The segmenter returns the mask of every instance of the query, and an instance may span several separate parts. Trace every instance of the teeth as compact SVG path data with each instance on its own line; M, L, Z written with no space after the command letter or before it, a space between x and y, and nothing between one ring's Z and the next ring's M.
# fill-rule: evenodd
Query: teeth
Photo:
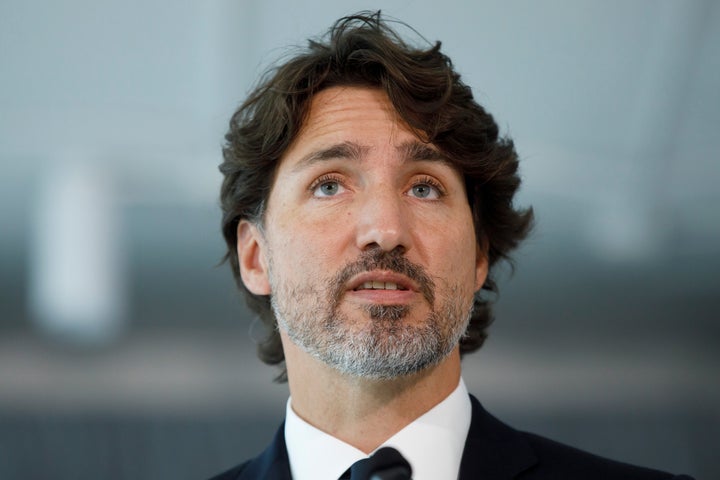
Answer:
M398 286L396 283L392 282L368 281L363 284L362 287L364 289L375 289L394 290L398 290Z

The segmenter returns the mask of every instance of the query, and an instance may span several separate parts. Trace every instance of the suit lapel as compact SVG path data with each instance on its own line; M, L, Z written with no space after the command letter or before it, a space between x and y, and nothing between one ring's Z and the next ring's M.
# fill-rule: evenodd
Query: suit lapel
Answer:
M262 454L250 461L237 480L255 480L260 478L270 480L292 480L291 476L288 455L284 435L284 421L274 436L271 443Z
M477 399L471 395L472 411L472 420L462 458L459 476L460 480L472 480L480 478L484 480L509 480L538 462L532 449L525 439L519 432L504 424L485 411Z

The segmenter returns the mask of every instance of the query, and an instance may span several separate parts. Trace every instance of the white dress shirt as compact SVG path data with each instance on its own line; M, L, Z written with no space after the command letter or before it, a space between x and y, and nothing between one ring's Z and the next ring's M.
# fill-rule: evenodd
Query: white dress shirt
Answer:
M457 479L463 451L472 416L470 399L462 378L457 387L448 397L398 432L381 445L394 447L407 459L413 470L413 480ZM285 438L293 480L336 480L355 462L368 456L362 451L314 427L303 420L292 410L290 397L286 409Z

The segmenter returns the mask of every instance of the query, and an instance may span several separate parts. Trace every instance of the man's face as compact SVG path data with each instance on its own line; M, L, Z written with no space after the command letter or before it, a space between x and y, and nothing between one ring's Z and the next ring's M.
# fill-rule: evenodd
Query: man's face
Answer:
M288 338L306 352L346 374L375 378L390 378L413 373L441 361L454 351L468 323L474 292L482 286L488 270L485 255L478 248L462 176L429 144L423 143L400 120L384 92L375 89L355 87L331 87L314 96L303 128L280 162L268 200L263 231L256 230L259 264L266 270L268 292L255 288L255 293L270 293L280 328Z

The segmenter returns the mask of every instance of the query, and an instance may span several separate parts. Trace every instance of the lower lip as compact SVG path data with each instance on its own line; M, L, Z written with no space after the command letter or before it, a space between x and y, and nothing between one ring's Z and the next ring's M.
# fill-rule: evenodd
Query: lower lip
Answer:
M361 290L352 290L347 292L349 298L359 301L364 302L382 304L407 304L412 302L416 297L417 293L410 290L392 290L370 289L365 289Z

